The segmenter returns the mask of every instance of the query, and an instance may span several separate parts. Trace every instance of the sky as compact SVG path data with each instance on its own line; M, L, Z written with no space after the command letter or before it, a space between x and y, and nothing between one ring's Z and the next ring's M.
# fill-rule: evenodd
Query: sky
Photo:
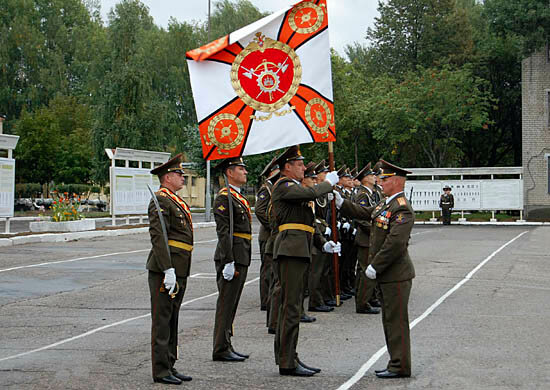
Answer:
M329 26L329 35L332 47L336 49L343 56L345 46L354 42L366 43L365 36L368 27L373 27L374 19L378 15L377 8L378 1L374 0L327 0L328 4ZM156 24L166 28L170 16L181 22L196 20L206 20L208 13L208 0L140 0L149 7L150 13ZM275 11L298 2L298 0L248 0L262 12ZM119 0L101 0L101 12L103 20L107 22L107 14Z

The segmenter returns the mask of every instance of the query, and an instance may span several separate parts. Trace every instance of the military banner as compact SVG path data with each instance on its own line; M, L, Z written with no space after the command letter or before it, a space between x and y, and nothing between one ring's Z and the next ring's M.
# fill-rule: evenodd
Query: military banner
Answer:
M304 0L291 7L284 9L202 47L188 52L187 57L204 157L209 160L256 154L296 144L335 141L334 115L328 28L328 20L326 0Z

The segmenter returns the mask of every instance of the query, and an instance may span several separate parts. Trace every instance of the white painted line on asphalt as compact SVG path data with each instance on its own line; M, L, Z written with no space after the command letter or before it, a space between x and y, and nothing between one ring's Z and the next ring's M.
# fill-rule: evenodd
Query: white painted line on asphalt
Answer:
M429 230L428 230L416 233L411 234L411 236L412 236L428 233L434 231L431 229Z
M472 278L475 273L480 269L497 254L505 248L528 232L529 231L524 231L500 247L479 264L459 282L442 296L421 315L410 324L410 329L412 329L429 315L451 295ZM383 347L376 352L356 373L356 374L338 388L337 390L345 390L349 389L361 379L367 372L380 358L387 350L387 348Z
M0 362L17 358L29 355L38 352L50 349L67 343L73 341L92 335L103 330L111 328L116 326L125 324L132 321L146 318L150 317L150 313L119 321L108 325L100 327L70 338L32 350L14 355L2 358L0 358ZM181 306L188 305L197 301L201 300L218 295L218 292L210 294L196 298L189 301L183 302ZM258 277L245 283L245 286L249 284L253 283L261 279Z
M22 266L13 267L4 269L0 269L0 273L5 272L22 269L38 267L51 265L53 264L57 264L73 262L104 257L107 257L121 255L136 253L150 251L150 247L149 249L135 250L136 251L118 252L91 256L83 257L72 259L34 264ZM196 242L195 241L194 245L199 244L208 243L217 241L217 238L212 240L208 240Z

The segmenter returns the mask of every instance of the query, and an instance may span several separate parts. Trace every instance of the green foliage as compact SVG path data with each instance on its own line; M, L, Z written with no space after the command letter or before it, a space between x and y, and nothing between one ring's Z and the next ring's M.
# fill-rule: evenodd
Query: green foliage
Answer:
M66 195L65 197L73 198L77 198L85 194L91 190L91 186L86 184L55 184L51 189L53 192Z
M21 137L16 149L17 181L22 182L36 181L41 183L58 182L86 182L90 179L92 154L91 149L91 113L88 106L78 103L76 97L58 96L51 101L49 106L41 108L34 113L30 113L24 110L20 120L16 123L15 132Z
M419 67L417 72L408 72L403 77L403 81L399 82L387 76L382 76L374 80L371 86L371 95L364 103L360 103L358 108L368 113L375 138L387 142L383 156L391 160L397 159L409 167L420 162L422 166L441 167L458 165L463 156L460 148L463 139L467 138L470 132L479 129L489 130L489 120L488 113L492 99L486 89L486 82L474 76L469 66L454 71L447 65L440 69Z
M35 198L39 197L42 190L42 186L38 183L17 183L15 186L15 198Z
M521 39L521 54L528 56L534 52L543 48L548 42L548 38L550 35L550 7L547 0L485 0L485 10L484 15L488 20L492 30L502 37L513 37Z

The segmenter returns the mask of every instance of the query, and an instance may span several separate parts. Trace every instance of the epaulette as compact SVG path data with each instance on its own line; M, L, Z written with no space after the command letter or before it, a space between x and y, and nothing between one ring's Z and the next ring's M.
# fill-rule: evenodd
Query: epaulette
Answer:
M406 202L405 198L401 197L397 198L397 200L398 204L402 206L406 206Z

